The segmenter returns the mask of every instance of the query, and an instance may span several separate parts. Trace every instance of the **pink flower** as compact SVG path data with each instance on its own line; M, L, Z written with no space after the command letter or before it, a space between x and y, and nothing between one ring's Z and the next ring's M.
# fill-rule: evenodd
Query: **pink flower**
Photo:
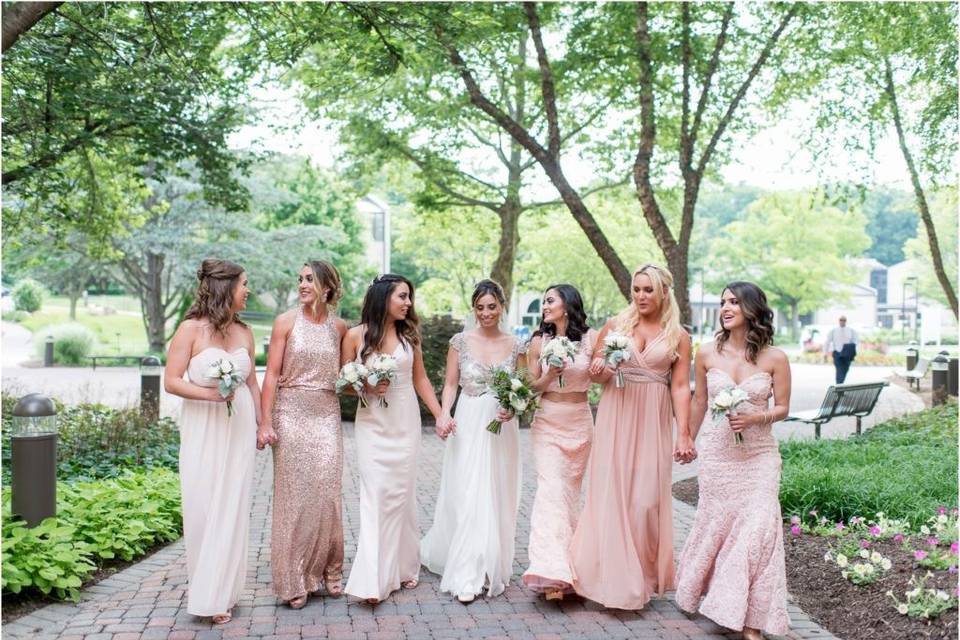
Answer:
M950 550L953 555L958 555L958 550L960 550L960 543L957 542L959 541L955 541L950 545Z
M855 526L860 524L863 522L863 518L858 516L854 516L850 518L849 522L850 526Z
M836 530L841 531L842 531L846 528L842 521L838 521L835 526Z
M875 525L870 527L869 531L871 535L875 536L879 536L882 534L882 530L879 526Z
M860 543L860 547L864 549L867 549L871 547L871 545L870 541L866 540L861 540Z
M915 550L914 552L914 556L915 560L920 561L926 559L928 555L926 551L920 550Z
M948 569L949 573L954 574L958 573L958 567L955 565L951 565Z
M932 536L927 538L926 543L927 545L932 546L937 546L939 542L938 538L934 536Z
M812 510L808 512L810 516L815 517L819 514L818 513L816 510Z
M793 525L797 525L801 524L801 518L797 515L793 515L790 520L791 524Z
M897 533L893 538L894 541L899 543L903 541L904 537L901 533Z
M937 510L938 515L942 515L946 514L946 510L947 511L945 506L939 506Z
M793 536L800 536L801 534L801 527L795 524L791 527L790 531Z

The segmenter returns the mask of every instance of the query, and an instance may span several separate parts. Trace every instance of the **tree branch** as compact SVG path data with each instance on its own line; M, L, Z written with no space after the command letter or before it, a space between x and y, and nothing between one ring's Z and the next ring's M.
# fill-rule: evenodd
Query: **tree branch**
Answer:
M0 26L0 37L2 41L0 45L0 53L5 53L18 41L19 37L28 31L34 26L46 15L60 6L63 2L31 2L22 1L16 2L4 3L2 14L2 26Z
M783 16L778 26L768 39L762 51L739 88L720 121L701 157L696 170L701 177L720 139L731 120L734 113L760 70L766 62L785 29L798 11L800 6L794 2Z
M706 107L713 76L719 67L719 57L722 49L725 44L728 28L733 15L735 4L732 2L728 2L722 20L721 28L716 40L715 45L702 82L701 91L690 132L690 147L691 151L690 160L692 160L692 152L698 135L701 122Z
M548 126L548 152L558 161L560 151L561 141L556 104L555 86L550 65L543 42L540 27L539 19L534 2L524 2L524 8L527 15L530 32L536 49L541 78L541 89Z

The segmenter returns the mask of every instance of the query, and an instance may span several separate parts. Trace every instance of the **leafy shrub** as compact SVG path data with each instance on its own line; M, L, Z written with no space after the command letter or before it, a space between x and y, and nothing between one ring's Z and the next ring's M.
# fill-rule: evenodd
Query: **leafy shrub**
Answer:
M91 330L82 325L74 323L67 324L49 326L42 329L35 334L35 347L38 359L43 359L45 346L46 336L51 335L54 340L54 360L55 364L74 365L85 364L85 359L90 353L96 342L96 336Z
M16 309L24 312L31 313L38 311L42 306L46 293L44 287L38 282L32 279L26 278L18 282L11 292L15 308Z
M174 470L178 469L179 433L175 421L165 417L155 421L145 418L135 409L119 410L97 404L63 405L58 403L58 480L87 480L116 477L126 469L160 467ZM9 484L10 464L10 416L16 400L14 396L3 393L2 451L3 475L4 484Z
M97 567L96 562L116 558L132 560L156 544L177 539L182 531L178 477L173 471L162 469L129 473L119 478L83 483L58 483L57 516L43 521L39 526L28 530L22 521L12 519L10 507L10 489L3 489L2 589L14 593L32 589L62 599L79 600L79 588Z
M882 512L893 518L907 519L916 527L941 505L956 505L958 500L957 479L957 403L952 401L946 405L890 420L869 430L863 436L840 440L792 441L779 444L783 465L780 499L784 513L807 513L812 510L833 521L846 520L851 517Z
M2 314L2 319L5 321L18 323L24 320L29 315L25 311L15 310L10 310L12 311L7 311Z

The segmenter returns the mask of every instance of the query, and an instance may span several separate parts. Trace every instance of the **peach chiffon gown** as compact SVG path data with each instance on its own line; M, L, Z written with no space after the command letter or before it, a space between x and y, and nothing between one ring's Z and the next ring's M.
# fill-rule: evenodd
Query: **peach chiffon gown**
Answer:
M530 533L528 549L529 566L522 578L525 585L538 592L554 588L571 591L572 576L567 552L580 514L581 487L589 456L594 425L592 412L587 401L571 402L542 399L532 422L530 439L537 479L537 487L530 519ZM568 363L563 372L564 388L560 388L557 380L552 381L546 392L572 393L588 391L591 383L588 371L596 338L596 333L590 330L581 338L579 351L572 363ZM549 338L545 337L543 344L548 344Z
M621 390L615 387L615 377L606 383L598 409L592 449L587 472L588 485L584 507L570 546L570 559L576 593L608 607L629 610L641 609L655 593L660 596L675 587L671 484L673 435L673 408L668 384L675 355L665 342L662 332L621 366L626 384Z
M418 579L420 566L418 517L416 491L417 461L421 445L421 418L412 378L413 347L401 342L391 355L397 359L396 379L391 382L386 393L387 407L380 407L375 397L369 398L369 406L358 408L355 423L355 437L360 483L360 529L357 541L357 550L344 592L359 598L384 600L404 582Z
M244 384L236 390L232 403L234 414L228 417L227 403L184 399L181 408L179 465L188 578L187 612L197 616L211 616L228 612L237 602L243 590L246 576L252 484L256 447L256 414L250 389ZM187 370L189 382L206 387L216 387L216 381L205 376L208 367L221 358L232 361L245 379L251 369L251 360L245 347L228 352L218 347L207 347L191 358Z
M786 606L786 581L781 512L778 498L782 460L770 425L751 427L743 431L743 443L736 444L726 418L713 419L708 412L698 441L700 498L694 523L681 553L676 601L686 611L697 611L721 625L738 631L747 626L775 635L785 635L790 628ZM711 401L719 391L739 386L749 397L749 404L738 409L742 414L767 410L773 378L766 372L758 372L744 379L738 386L724 370L712 368L707 371L708 395Z

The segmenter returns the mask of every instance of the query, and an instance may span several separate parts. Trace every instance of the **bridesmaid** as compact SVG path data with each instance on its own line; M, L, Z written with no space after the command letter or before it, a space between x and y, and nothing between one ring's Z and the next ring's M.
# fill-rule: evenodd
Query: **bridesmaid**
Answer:
M341 500L343 449L339 402L334 390L340 363L340 343L347 330L344 321L334 316L334 308L341 295L341 280L336 268L326 261L313 260L305 264L298 277L299 306L281 315L274 322L261 402L262 423L257 435L258 448L272 443L274 462L274 489L271 557L274 593L295 610L305 606L309 594L320 590L322 584L330 596L340 596L344 545Z
M514 558L516 525L521 485L518 424L489 391L488 382L493 371L502 368L514 371L523 345L518 339L499 328L506 300L500 285L489 279L477 284L471 298L477 328L457 334L450 340L442 398L442 416L446 426L437 426L437 434L446 441L440 487L433 524L421 543L422 563L432 572L442 575L440 590L455 595L460 602L469 603L485 590L490 597L501 594L509 582ZM503 422L499 435L488 432L486 428L494 418ZM457 397L458 384L462 389L457 405L455 426L449 411Z
M786 354L773 346L773 313L762 290L750 282L732 282L721 292L720 327L712 349L705 345L698 351L695 362L696 388L692 411L693 437L702 423L701 456L699 467L700 499L694 523L681 554L676 600L681 609L699 612L721 625L741 632L746 640L761 640L761 632L785 636L789 629L781 513L778 499L781 463L777 442L772 433L772 424L787 417L791 390L791 374ZM705 419L709 400L721 391L737 387L747 391L749 402L738 407L736 416ZM734 442L733 432L741 433L742 443ZM774 407L768 407L772 391Z
M366 291L361 314L361 324L346 332L341 352L341 364L357 359L365 363L374 354L391 354L397 361L397 373L394 382L382 381L374 387L367 386L368 406L357 410L355 432L360 482L360 528L357 551L345 591L374 605L400 587L411 589L418 585L419 561L416 491L417 460L421 436L421 421L415 390L442 428L448 428L432 386L425 372L420 344L419 321L414 309L414 288L410 280L398 275L386 274L377 277ZM389 406L381 408L372 395L384 396Z
M249 282L242 266L225 260L206 259L197 273L199 282L194 303L175 332L168 351L164 377L165 391L183 398L180 423L180 470L183 520L188 574L188 612L197 616L211 616L215 625L228 622L244 587L247 567L248 532L257 424L259 420L259 390L253 361L255 345L252 331L236 314L246 306ZM219 360L230 360L247 382L226 399L219 395L216 379L206 378L206 369ZM228 415L227 400L232 403L233 416Z
M534 417L531 428L531 442L537 477L537 488L532 509L528 552L530 564L522 579L532 590L544 593L547 600L562 599L565 592L571 592L572 577L567 553L579 515L581 484L587 463L594 424L587 396L590 385L589 368L596 338L595 332L588 327L580 293L570 284L558 284L548 288L544 294L542 306L543 319L530 344L529 365L535 390L541 393L540 406ZM552 339L561 336L579 343L579 351L574 360L559 367L549 366L542 370L539 359L542 349ZM565 387L559 388L558 377L562 373Z
M594 443L588 467L589 481L585 504L569 549L575 592L608 607L632 610L641 609L653 596L674 588L671 470L673 422L677 424L677 452L686 459L694 455L688 425L690 394L689 385L690 339L679 323L679 312L672 289L673 279L668 269L650 264L638 268L633 274L631 304L616 317L608 321L601 332L594 353L598 354L604 338L611 330L632 337L634 356L620 365L627 385L621 389L610 382L615 371L596 354L589 370L596 381L606 383L597 413Z

